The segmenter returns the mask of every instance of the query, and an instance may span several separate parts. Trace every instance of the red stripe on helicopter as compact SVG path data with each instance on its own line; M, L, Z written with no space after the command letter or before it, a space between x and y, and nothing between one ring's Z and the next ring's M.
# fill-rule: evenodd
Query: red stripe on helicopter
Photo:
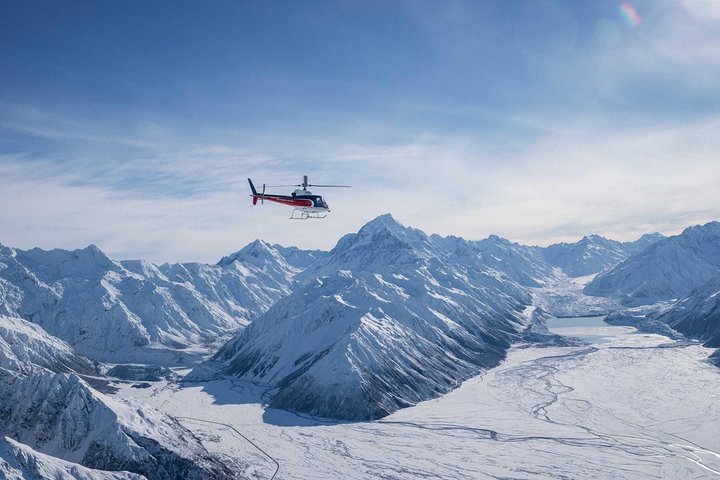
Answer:
M271 201L279 203L296 207L314 207L312 200L306 199L300 199L280 197L273 197L265 194L264 199L267 201ZM260 195L254 195L253 198L261 199L264 196Z

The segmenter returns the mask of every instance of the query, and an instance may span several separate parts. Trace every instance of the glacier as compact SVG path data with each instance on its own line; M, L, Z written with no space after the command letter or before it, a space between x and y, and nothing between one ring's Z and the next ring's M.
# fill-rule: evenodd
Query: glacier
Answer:
M525 246L494 235L478 241L426 233L399 223L388 213L340 239L332 251L312 251L255 241L213 264L190 263L157 265L141 260L112 260L95 246L77 250L22 250L0 245L0 474L10 478L164 479L187 478L393 478L444 477L592 478L693 476L720 471L713 436L717 415L710 397L686 394L680 407L671 392L716 392L720 360L717 317L720 282L717 222L694 227L673 238L650 233L633 242L618 242L595 235L547 247ZM571 339L547 326L551 317L599 316L611 324ZM644 289L653 282L678 289L648 296L630 284L644 277ZM595 291L609 279L622 288ZM617 273L629 265L634 273L626 278ZM654 277L663 262L667 278ZM601 330L602 343L588 345Z

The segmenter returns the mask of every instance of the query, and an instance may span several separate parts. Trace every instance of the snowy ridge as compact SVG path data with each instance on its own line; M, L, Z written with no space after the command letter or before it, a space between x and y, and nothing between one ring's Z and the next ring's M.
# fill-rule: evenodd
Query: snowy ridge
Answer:
M37 452L29 447L6 437L0 439L0 478L7 480L42 480L46 479L59 480L144 480L143 476L128 472L110 472L91 469Z
M668 310L659 315L657 319L667 324L676 330L691 338L703 341L707 347L720 348L720 275L712 278L704 284L673 304Z
M583 236L577 243L560 243L551 245L542 250L544 257L549 264L559 267L568 275L572 277L584 276L602 271L617 264L628 256L627 252L623 244L614 240L610 240L598 235Z
M86 355L102 361L123 362L137 361L164 364L186 363L188 359L211 348L213 344L225 339L269 308L278 298L289 293L293 278L302 268L303 263L321 254L273 247L261 242L255 242L218 265L207 265L195 263L155 265L141 260L117 262L111 260L95 246L75 251L34 249L25 251L0 246L0 313L29 320L41 326L50 333L67 341Z
M584 290L588 295L622 297L627 303L638 304L648 304L663 300L679 298L685 295L692 289L698 287L720 272L720 222L711 222L704 225L687 228L679 235L660 240L622 262L610 271L598 275Z
M0 315L0 367L19 372L28 372L35 366L43 367L56 372L73 372L83 374L97 374L99 369L97 365L75 351L65 342L48 334L40 327L24 320Z
M0 436L14 439L0 443L0 472L11 478L137 478L160 479L211 478L234 478L216 458L210 455L196 438L173 419L158 411L131 403L116 401L94 390L76 374L59 372L73 372L98 375L98 366L72 349L67 343L48 334L38 326L21 319L0 316ZM103 470L124 470L144 475L106 474L88 468Z
M370 222L357 233L342 238L323 264L308 270L316 278L278 303L220 350L211 363L196 370L196 375L204 375L208 368L217 368L220 373L278 386L271 406L335 418L360 419L379 418L398 409L441 394L456 386L461 380L498 363L513 340L517 339L531 321L522 313L531 300L525 290L501 273L485 265L477 258L470 263L465 256L460 263L453 253L440 247L421 231L402 226L387 214Z
M495 235L479 241L469 241L453 236L443 237L432 234L431 239L437 245L455 255L458 259L463 258L467 260L478 261L489 267L502 272L509 278L523 286L532 287L539 287L558 280L560 276L554 267L546 262L541 253L541 249L521 245Z
M171 418L153 409L117 402L95 391L74 374L58 374L40 369L21 375L4 370L0 371L2 386L0 390L0 432L43 453L91 468L105 470L124 470L140 474L150 478L233 478L232 473L210 455L193 435Z
M628 242L623 242L623 245L627 253L631 255L638 253L644 250L651 245L668 237L656 232L642 235L639 239L634 241Z

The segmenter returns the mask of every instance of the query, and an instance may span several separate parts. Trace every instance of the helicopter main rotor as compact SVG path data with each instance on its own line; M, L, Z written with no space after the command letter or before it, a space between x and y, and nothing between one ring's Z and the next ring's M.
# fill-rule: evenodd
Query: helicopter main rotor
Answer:
M308 187L335 188L352 188L348 185L336 185L314 184L308 184L308 175L303 175L303 184L277 185L269 185L266 187L273 188L296 187L301 187L306 192Z

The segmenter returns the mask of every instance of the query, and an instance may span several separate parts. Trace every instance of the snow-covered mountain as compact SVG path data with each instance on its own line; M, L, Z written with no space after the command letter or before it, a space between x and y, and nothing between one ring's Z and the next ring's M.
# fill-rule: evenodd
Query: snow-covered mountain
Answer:
M643 250L649 246L665 237L658 233L646 234L634 241L620 242L597 235L589 235L574 243L559 243L540 249L543 257L550 265L558 267L570 277L578 277L598 273L613 267L628 257Z
M293 275L326 257L329 252L318 250L303 250L296 247L286 247L276 244L269 244L261 240L255 240L239 251L224 257L218 262L218 266L227 266L235 262L244 265L250 265L256 268L264 267L275 271L279 277Z
M479 261L489 267L500 271L521 285L529 287L539 287L558 279L558 275L554 268L544 260L540 249L519 244L494 235L479 241L469 241L454 236L442 237L438 235L432 235L431 239L435 244L459 257L471 257L476 256Z
M91 375L100 373L98 365L77 352L67 343L50 335L40 327L24 320L0 315L0 368L21 372L28 372L36 366L43 367L56 372L70 372Z
M309 282L283 299L220 350L213 360L195 369L194 376L205 376L209 371L278 386L271 403L274 407L335 418L358 419L379 418L398 409L441 394L457 386L461 380L498 363L511 343L527 326L530 320L523 312L531 300L525 289L501 272L483 263L476 248L450 249L418 230L402 226L387 214L368 223L357 233L344 236L321 263L302 274ZM463 242L447 241L456 245Z
M0 246L0 313L26 319L41 326L49 333L67 341L84 354L101 361L169 364L180 363L234 333L265 311L282 296L289 294L293 277L320 254L273 246L257 241L215 265L194 263L154 265L141 260L116 262L110 259L94 245L75 251L34 249L26 251Z
M703 341L707 347L720 348L720 275L714 277L676 302L667 310L656 318L667 324L677 331L689 337Z
M141 478L130 474L110 475L83 469L79 464L91 469L135 472L149 479L228 479L236 477L220 460L208 453L199 440L175 420L156 410L133 403L116 401L94 390L78 374L98 375L98 366L72 349L69 344L48 334L40 327L21 319L0 316L0 438L9 437L13 440L0 441L0 473L6 477L35 478Z
M612 269L597 276L584 290L588 295L605 296L616 296L624 298L627 302L641 304L682 297L711 278L720 273L720 222L711 222L704 225L689 227L679 235L666 238L659 241L625 260Z
M140 474L150 479L228 479L236 477L221 462L208 453L197 438L173 419L158 411L135 404L118 402L94 390L75 374L54 373L43 369L37 369L25 374L0 369L0 435L8 436L42 453L91 468L103 470L124 470Z
M668 237L656 232L642 235L640 238L634 241L627 242L623 242L624 250L630 255L638 253L642 251L651 245Z
M560 243L551 245L543 249L543 256L548 263L561 269L568 275L572 277L582 276L600 272L617 264L628 256L625 246L620 242L608 239L598 235L589 235L574 243Z
M91 469L47 455L38 452L29 447L7 437L0 437L0 478L7 480L43 480L47 479L58 480L145 480L144 476L128 472L113 472Z

